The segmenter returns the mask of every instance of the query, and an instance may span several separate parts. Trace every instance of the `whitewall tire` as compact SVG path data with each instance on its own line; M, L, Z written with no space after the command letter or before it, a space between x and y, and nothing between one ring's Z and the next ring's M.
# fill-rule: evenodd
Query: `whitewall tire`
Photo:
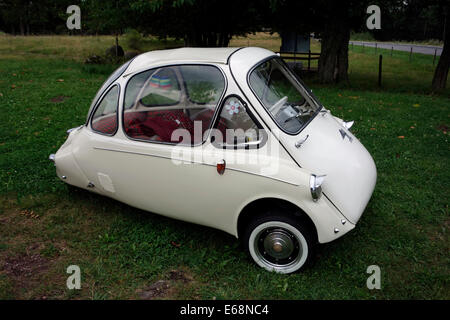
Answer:
M244 241L250 255L257 265L267 270L286 274L298 271L308 263L312 255L313 247L313 243L310 231L292 217L281 215L270 215L255 220L249 224Z

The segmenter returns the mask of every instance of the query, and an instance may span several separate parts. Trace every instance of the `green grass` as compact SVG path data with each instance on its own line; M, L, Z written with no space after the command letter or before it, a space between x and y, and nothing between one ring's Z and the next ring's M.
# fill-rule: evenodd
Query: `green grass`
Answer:
M0 34L0 54L3 58L24 59L32 57L73 60L83 62L88 56L95 55L104 56L107 49L115 45L115 36L62 36L58 35L40 36L13 36L4 34ZM167 41L161 41L154 37L146 37L141 39L140 44L141 51L144 52L159 49L173 48L182 46L184 42L173 39L167 39ZM126 51L137 51L128 47L125 35L119 37L119 44Z
M115 66L86 66L74 61L30 55L27 59L4 56L0 61L0 105L2 117L0 123L0 299L119 299L137 298L158 280L164 280L171 287L153 298L230 299L449 299L450 280L448 195L450 186L448 135L450 104L447 91L439 95L430 95L428 89L428 60L415 60L411 63L400 54L395 63L399 70L397 82L387 83L381 90L372 86L371 63L377 59L374 54L352 52L350 84L334 87L316 85L314 78L307 80L320 100L336 115L346 120L356 120L353 131L373 156L378 170L378 180L374 194L356 229L335 242L319 246L315 263L301 273L286 275L267 273L253 264L233 237L219 231L173 220L135 209L110 199L86 192L70 190L56 178L54 167L46 158L65 141L65 130L83 123L91 101L97 89ZM66 290L66 268L72 264L80 265L82 273L82 289L77 291ZM366 268L373 264L379 265L382 273L382 290L366 289ZM367 60L367 65L357 62Z

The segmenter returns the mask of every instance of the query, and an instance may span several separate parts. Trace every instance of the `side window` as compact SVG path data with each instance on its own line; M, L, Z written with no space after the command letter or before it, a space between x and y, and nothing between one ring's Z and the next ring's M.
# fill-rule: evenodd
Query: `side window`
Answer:
M91 122L91 126L94 131L105 134L111 135L115 133L117 129L118 123L117 116L117 112L119 93L119 89L118 85L115 85L105 94L98 106L92 118Z
M172 69L168 68L161 68L152 73L147 80L147 84L145 88L141 93L139 97L142 105L147 107L164 106L175 105L179 103L181 98L181 93L180 86L176 77L175 73Z
M128 82L125 93L125 104L123 120L124 131L128 137L139 140L190 145L194 145L202 142L206 132L210 127L214 113L225 88L225 80L218 68L206 65L179 65L152 69L133 76Z
M213 143L217 148L230 148L234 149L239 148L256 148L260 146L265 142L266 138L265 132L260 125L258 125L248 112L244 102L237 96L232 95L226 98L223 104L218 118L211 134Z

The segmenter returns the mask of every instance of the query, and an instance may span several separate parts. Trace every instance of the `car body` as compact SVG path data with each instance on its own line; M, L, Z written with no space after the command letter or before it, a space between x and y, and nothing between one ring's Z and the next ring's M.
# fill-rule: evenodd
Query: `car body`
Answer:
M141 209L174 218L222 230L241 239L256 263L265 269L285 273L301 269L311 257L315 243L325 243L335 240L354 228L370 199L376 183L376 167L370 154L349 130L352 124L333 116L274 52L260 48L184 48L143 53L122 66L111 75L94 98L85 124L70 130L66 141L51 159L55 163L57 176L68 184L107 196Z

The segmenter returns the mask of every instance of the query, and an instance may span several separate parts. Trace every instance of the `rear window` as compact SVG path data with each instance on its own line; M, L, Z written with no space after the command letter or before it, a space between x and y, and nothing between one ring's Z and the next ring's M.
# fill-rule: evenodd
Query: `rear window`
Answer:
M107 88L123 74L128 67L132 61L133 59L130 60L115 70L106 80L98 91L91 104L88 114L88 119L89 121L89 116L91 113L98 100L103 94Z

